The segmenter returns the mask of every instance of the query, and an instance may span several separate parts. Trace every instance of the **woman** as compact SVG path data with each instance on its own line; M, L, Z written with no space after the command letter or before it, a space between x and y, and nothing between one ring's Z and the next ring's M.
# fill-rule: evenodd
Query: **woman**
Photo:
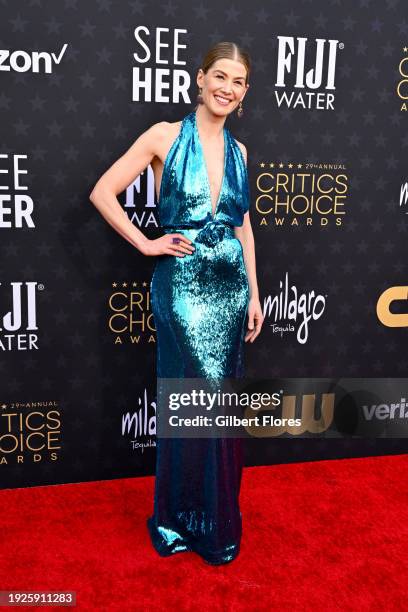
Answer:
M89 198L113 228L144 254L158 257L151 284L151 302L157 334L157 378L189 378L202 377L209 380L243 376L243 342L253 342L260 332L263 321L257 285L253 234L249 217L249 192L245 146L235 140L225 126L226 117L236 109L242 116L242 101L247 91L250 65L248 55L233 43L223 42L214 46L207 54L197 76L198 106L181 121L173 123L161 122L154 125L139 137L128 151L100 178ZM153 546L162 557L183 551L195 551L208 563L216 566L233 560L239 553L242 530L239 495L243 461L243 439L180 439L158 438L154 506L154 512L147 522ZM116 198L150 163L153 169L158 197L158 214L165 235L153 240L149 239L131 223ZM245 335L246 315L248 329Z

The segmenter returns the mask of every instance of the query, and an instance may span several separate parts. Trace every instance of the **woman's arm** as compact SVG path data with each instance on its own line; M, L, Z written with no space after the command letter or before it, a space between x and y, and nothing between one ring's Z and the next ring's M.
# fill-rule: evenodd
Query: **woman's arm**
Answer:
M89 196L90 200L109 224L124 238L144 254L150 255L170 254L183 257L185 253L190 253L194 250L189 240L181 233L166 234L155 240L148 239L130 220L117 199L117 195L130 185L134 180L148 165L152 160L154 156L163 157L163 149L168 138L168 125L165 121L154 125L142 134L124 154L100 177ZM173 236L179 237L181 241L177 246L171 242Z
M245 264L248 279L250 298L254 298L259 299L259 293L257 281L256 270L255 245L252 228L249 216L249 211L244 216L243 225L239 227L235 227L235 235L240 241L242 245Z
M243 255L248 278L249 292L248 317L248 331L244 340L253 342L260 333L264 318L259 300L259 293L257 281L256 267L255 246L254 238L248 210L245 214L243 220L243 225L235 228L235 236L240 240L243 250ZM242 151L246 164L247 162L247 152L245 147L242 143L238 143Z

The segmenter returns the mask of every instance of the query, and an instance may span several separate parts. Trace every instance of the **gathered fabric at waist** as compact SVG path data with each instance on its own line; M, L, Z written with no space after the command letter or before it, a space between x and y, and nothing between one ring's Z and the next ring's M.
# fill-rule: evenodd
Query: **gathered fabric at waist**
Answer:
M184 230L189 230L190 236L192 231L192 239L196 242L202 243L209 247L213 247L218 243L225 238L235 238L234 225L230 223L216 219L193 221L186 223L179 223L171 225L170 224L162 225L162 229L167 233L172 233Z

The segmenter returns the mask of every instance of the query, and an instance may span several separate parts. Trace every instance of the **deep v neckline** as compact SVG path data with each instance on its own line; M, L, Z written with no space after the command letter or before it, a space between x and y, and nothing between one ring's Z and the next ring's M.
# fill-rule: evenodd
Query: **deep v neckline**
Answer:
M226 169L227 151L227 131L225 125L223 127L224 149L223 171L219 194L217 199L215 208L213 213L212 202L212 197L209 176L203 148L200 138L196 121L196 110L193 114L194 118L194 128L198 144L201 154L203 167L206 178L207 189L210 206L210 210L211 218L215 219L223 192L224 186Z

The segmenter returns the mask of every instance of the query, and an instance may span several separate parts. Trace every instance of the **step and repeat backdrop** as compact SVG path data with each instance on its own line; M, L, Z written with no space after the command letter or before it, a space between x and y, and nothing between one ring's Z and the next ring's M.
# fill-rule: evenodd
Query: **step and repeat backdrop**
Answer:
M154 474L155 463L156 367L156 335L148 290L156 259L144 256L111 228L88 199L97 179L127 150L141 133L158 121L179 121L196 107L196 74L206 50L216 41L235 41L251 54L252 70L242 118L230 116L226 124L234 136L247 146L251 196L250 213L256 244L258 282L265 320L261 335L246 347L246 373L252 380L271 381L287 395L284 407L288 414L308 410L315 425L299 435L284 427L246 440L246 465L405 452L408 387L408 247L408 13L403 0L357 0L242 2L165 2L49 0L3 2L0 32L0 257L0 488L84 481ZM118 197L130 220L151 239L160 236L153 171L149 165ZM338 388L351 392L348 402L335 403Z

